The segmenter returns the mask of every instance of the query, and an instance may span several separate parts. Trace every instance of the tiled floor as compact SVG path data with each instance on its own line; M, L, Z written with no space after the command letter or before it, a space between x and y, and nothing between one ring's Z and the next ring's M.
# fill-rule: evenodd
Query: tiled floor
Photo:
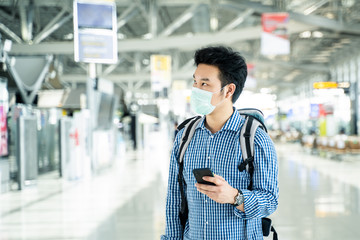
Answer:
M341 162L312 156L304 153L300 146L277 144L277 150L279 157L279 171L280 191L279 208L272 218L282 239L289 240L306 239L310 240L341 239L351 240L360 239L359 219L360 215L360 159L352 162Z
M154 133L148 138L154 140L146 143L146 150L135 152L128 152L125 159L118 159L115 166L92 179L74 182L67 182L57 178L55 174L43 176L39 181L37 187L28 188L20 192L12 192L0 196L0 240L56 240L81 240L119 239L130 240L149 240L158 239L164 230L165 220L164 215L168 166L169 148L171 144L167 144L166 135L159 133ZM341 162L315 157L305 153L299 146L292 144L276 144L279 158L280 201L279 208L272 218L281 240L330 240L334 239L356 240L360 239L360 160Z

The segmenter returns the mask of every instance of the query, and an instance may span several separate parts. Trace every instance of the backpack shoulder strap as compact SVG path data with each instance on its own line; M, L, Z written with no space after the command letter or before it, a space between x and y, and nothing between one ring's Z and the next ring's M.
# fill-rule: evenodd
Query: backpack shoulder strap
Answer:
M263 115L261 111L257 109L240 109L239 112L245 118L245 122L240 131L240 146L242 153L243 158L243 162L239 166L239 171L244 171L245 169L249 172L250 176L250 183L248 187L249 190L252 190L253 181L254 165L254 141L257 128L260 127L266 131L266 127L264 123Z
M180 130L183 128L184 128L183 135L182 133L181 140L179 150L178 160L180 164L183 160L183 157L186 150L195 132L195 129L198 124L201 120L201 116L195 116L195 117L185 120L184 122L179 125L178 130Z
M201 120L201 116L197 116L186 120L182 123L179 125L178 130L184 129L183 133L182 133L179 151L178 157L179 169L178 176L178 180L181 198L181 204L180 211L179 215L181 224L184 231L188 216L188 207L185 192L184 186L185 184L182 173L183 171L183 158L186 150L195 132L196 127Z
M254 118L250 116L249 115L246 119L244 124L240 132L240 145L242 153L243 158L243 162L239 165L239 171L242 171L246 169L249 172L250 176L250 183L248 187L249 190L252 190L253 181L254 165L254 140L256 131L260 124L258 121L254 120Z

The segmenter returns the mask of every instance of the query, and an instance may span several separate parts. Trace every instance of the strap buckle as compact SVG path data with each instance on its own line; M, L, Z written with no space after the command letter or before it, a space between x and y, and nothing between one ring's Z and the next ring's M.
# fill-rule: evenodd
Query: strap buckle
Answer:
M238 166L239 171L241 171L241 172L245 170L247 165L254 160L254 157L249 157L251 158L248 158L244 161Z

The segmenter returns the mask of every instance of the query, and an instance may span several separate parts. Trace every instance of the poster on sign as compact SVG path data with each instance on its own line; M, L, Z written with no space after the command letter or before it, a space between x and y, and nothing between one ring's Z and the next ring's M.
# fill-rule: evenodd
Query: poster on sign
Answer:
M171 84L171 56L165 55L151 55L150 62L151 60L151 88L153 92L157 92L162 91L163 88L169 88Z
M262 13L262 29L263 31L261 37L261 55L286 55L290 53L290 43L288 34L287 30L287 26L289 19L289 13Z

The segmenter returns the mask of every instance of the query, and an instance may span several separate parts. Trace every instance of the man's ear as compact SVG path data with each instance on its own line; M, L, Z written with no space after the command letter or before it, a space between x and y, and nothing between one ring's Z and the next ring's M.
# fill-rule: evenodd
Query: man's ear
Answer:
M227 90L226 97L231 97L233 96L235 92L236 86L234 83L230 83L229 85L228 83L228 88Z

